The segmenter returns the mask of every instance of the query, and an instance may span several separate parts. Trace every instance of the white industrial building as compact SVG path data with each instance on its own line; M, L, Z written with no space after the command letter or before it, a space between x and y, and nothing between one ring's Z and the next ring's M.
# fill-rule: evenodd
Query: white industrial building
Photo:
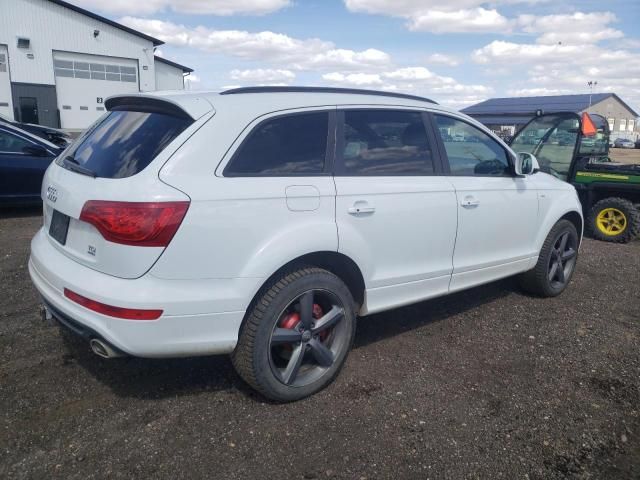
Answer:
M84 129L104 112L103 100L114 94L180 89L184 89L184 77L194 70L154 55L155 48L164 42L66 2L58 0L0 0L0 114L19 121L69 129Z

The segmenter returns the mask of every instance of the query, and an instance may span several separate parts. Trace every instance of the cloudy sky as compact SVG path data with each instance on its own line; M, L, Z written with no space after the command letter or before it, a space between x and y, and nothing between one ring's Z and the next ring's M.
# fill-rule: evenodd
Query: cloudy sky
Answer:
M587 81L598 81L595 91L617 93L635 109L640 111L640 0L580 1L548 0L437 0L70 0L76 4L167 42L156 53L196 69L190 85L192 89L220 89L232 86L293 84L300 85L324 85L384 89L420 94L458 108L495 96L548 95L570 93L588 93Z

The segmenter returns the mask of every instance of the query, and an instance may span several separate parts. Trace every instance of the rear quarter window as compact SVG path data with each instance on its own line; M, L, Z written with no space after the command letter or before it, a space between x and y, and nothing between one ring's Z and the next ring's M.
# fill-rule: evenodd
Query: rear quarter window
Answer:
M224 171L224 176L300 176L319 175L324 172L327 152L329 113L325 112L298 113L281 116L266 120L254 128L241 145Z
M66 153L65 157L71 157L81 166L95 173L96 177L116 179L130 177L144 170L160 152L192 123L193 119L160 113L119 110L110 112L97 121L83 137Z

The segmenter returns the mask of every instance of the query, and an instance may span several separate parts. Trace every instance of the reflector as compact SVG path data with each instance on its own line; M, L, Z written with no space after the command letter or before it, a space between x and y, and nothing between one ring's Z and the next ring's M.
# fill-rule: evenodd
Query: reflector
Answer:
M104 315L123 319L134 320L157 320L162 314L164 310L154 310L136 309L117 307L101 303L83 296L65 288L64 291L64 296L88 309Z

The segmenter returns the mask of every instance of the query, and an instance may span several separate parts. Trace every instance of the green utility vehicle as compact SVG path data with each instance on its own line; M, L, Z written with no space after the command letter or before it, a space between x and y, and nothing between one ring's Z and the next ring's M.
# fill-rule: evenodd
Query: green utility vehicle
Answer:
M640 233L640 164L633 165L612 162L608 156L609 150L609 128L605 119L598 115L581 115L571 112L544 114L536 116L513 137L510 143L515 152L529 152L536 157L540 166L540 170L551 174L574 185L577 190L583 206L586 230L599 240L623 243L629 242Z

